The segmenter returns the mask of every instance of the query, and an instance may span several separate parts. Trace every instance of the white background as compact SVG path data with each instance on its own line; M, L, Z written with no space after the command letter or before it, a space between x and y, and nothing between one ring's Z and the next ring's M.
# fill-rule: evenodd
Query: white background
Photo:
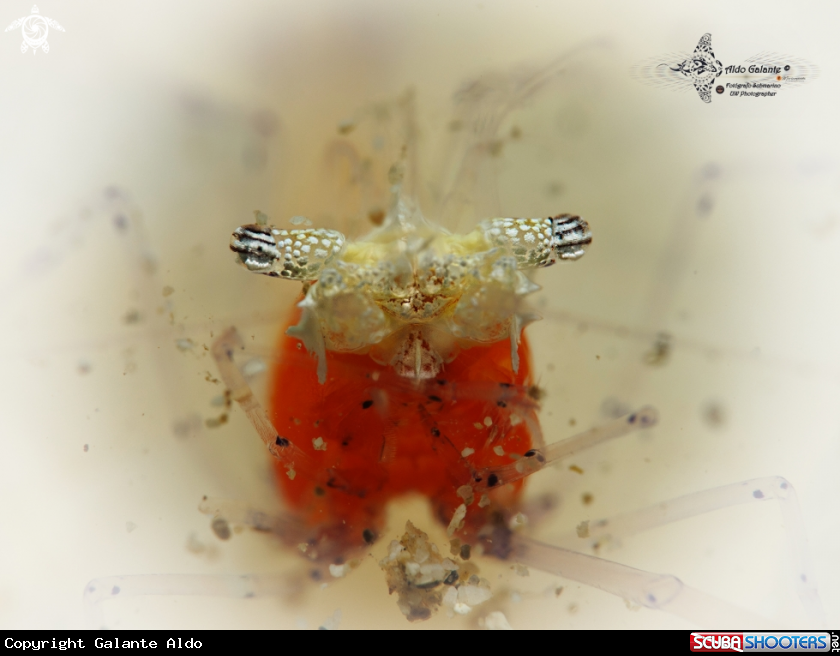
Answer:
M564 504L537 532L548 541L580 523L726 483L777 474L789 478L798 491L817 580L831 626L840 619L837 515L840 359L837 335L840 276L837 4L828 2L721 3L305 2L53 2L39 8L67 30L49 32L50 53L20 53L20 30L0 34L0 215L4 252L0 265L0 438L3 448L0 464L0 627L86 627L82 591L91 579L115 575L281 573L302 576L303 562L266 537L245 532L219 543L196 506L205 493L277 509L260 445L237 411L224 428L206 429L221 389L204 378L216 371L203 346L231 323L268 345L297 290L235 268L227 246L229 232L259 207L281 226L296 213L328 220L335 184L322 173L323 154L340 121L376 101L388 101L411 87L417 92L421 146L432 152L447 130L451 94L459 85L489 71L509 75L581 47L565 72L503 125L523 132L493 163L494 179L477 186L476 206L506 216L576 211L590 220L596 240L583 261L542 272L536 303L546 319L531 330L538 378L547 392L542 418L548 440L600 422L604 399L659 407L663 423L648 435L630 437L577 458L584 476L562 468L542 473L532 488L560 491ZM719 513L639 536L600 555L667 574L791 627L808 625L794 594L777 510L771 502ZM178 596L111 600L101 606L108 625L118 627L315 627L341 609L341 626L407 627L371 557L356 573L323 589L306 582L297 598L243 600ZM771 99L715 97L705 106L692 90L676 93L639 84L628 75L631 64L665 52L690 51L706 31L724 67L766 50L807 58L821 68L820 79ZM628 611L622 600L535 571L521 579L504 567L482 564L498 593L492 608L504 611L513 627L693 627L655 610ZM429 531L440 531L418 500L395 509L390 534L371 550L377 560L408 517ZM671 358L659 367L643 363L659 331L673 335ZM475 626L484 609L464 619L435 618L422 627ZM32 9L23 2L4 2L0 22L6 25ZM710 403L722 409L722 424L703 420ZM113 223L118 210L129 222L122 232ZM186 337L196 345L186 353L175 348ZM108 188L121 190L117 201L104 197Z

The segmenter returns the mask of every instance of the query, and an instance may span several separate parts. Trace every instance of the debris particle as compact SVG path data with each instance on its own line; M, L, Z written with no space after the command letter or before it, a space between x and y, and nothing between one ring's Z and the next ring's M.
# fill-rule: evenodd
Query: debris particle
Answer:
M303 225L304 226L311 226L312 222L307 217L301 216L292 216L289 221L292 225L299 226Z
M586 538L590 536L589 527L589 520L584 520L576 527L576 531L579 538Z
M266 371L267 370L267 366L265 362L262 358L256 357L258 358L252 358L242 365L241 370L246 379L249 379Z
M726 422L727 418L727 414L726 410L720 402L714 401L708 401L701 410L701 415L705 423L710 427L716 429L722 427Z
M227 413L222 413L219 417L215 418L210 418L205 420L205 426L210 429L219 427L227 423L229 417Z
M141 315L139 311L134 309L126 312L123 318L123 322L128 325L139 323L141 320Z
M329 573L335 578L341 578L354 569L361 563L357 560L352 560L350 562L338 565L339 564L329 564Z
M287 471L286 473L290 480L294 480L295 476L296 476L296 472L293 467L294 466L290 466Z
M578 466L574 464L573 464L569 466L569 470L579 474L584 474L584 470Z
M493 448L494 453L498 456L504 456L505 454L504 448L500 445L498 445Z
M529 388L527 393L529 397L538 402L544 399L546 395L545 390L536 385L533 385Z
M510 424L512 427L522 423L523 420L522 417L517 414L513 413L511 413L510 418Z
M521 564L517 563L510 568L519 576L522 577L529 577L530 573L527 567Z
M312 440L313 448L320 451L326 451L327 447L326 443L322 437L318 437Z
M557 587L554 592L555 597L559 597L563 592L564 591L564 587L562 586L558 587Z
M259 210L254 210L255 224L264 226L268 224L269 217L265 214Z
M89 448L89 446L88 444L84 444L83 446L83 450L84 452L88 452Z
M463 614L470 611L473 607L485 602L491 598L492 594L489 588L489 584L484 580L473 582L474 577L470 577L470 583L457 587L457 593L458 603L462 604L468 608L460 610L455 609L455 611Z
M443 602L444 597L443 590L445 586L449 607L453 607L458 598L457 588L452 585L443 586L444 580L452 580L451 572L457 571L461 568L451 560L442 558L439 552L429 540L427 534L419 530L410 521L406 523L406 531L400 541L395 540L390 543L388 555L379 563L385 574L390 594L397 593L398 597L397 606L409 621L421 621L430 618Z
M625 598L624 601L627 609L634 612L638 612L642 607L641 605L635 603L631 600Z
M488 416L486 416L483 421L484 425L484 426L488 427L492 426L493 422L492 423L492 418Z
M177 419L173 422L172 427L173 434L177 437L183 439L197 435L201 432L202 423L201 416L194 414L186 417Z
M479 501L478 506L478 507L482 508L486 507L491 504L488 496L487 494L483 494Z
M334 630L338 629L341 619L341 610L339 609L333 613L333 615L326 619L323 624L319 626L319 630Z
M368 213L368 217L372 224L376 226L380 226L384 223L385 213L382 209L378 208L373 208Z
M231 538L231 530L227 521L222 517L215 517L211 523L211 529L218 539L225 541Z
M88 374L92 370L92 366L89 361L83 360L77 364L77 371L80 375L84 375Z
M508 526L512 531L520 529L528 524L528 519L526 515L520 512L514 515L510 520Z
M551 181L546 187L546 193L550 196L556 196L564 192L564 185L557 181Z
M175 290L172 286L167 285L163 287L162 292L163 297L167 297L173 294Z
M447 536L451 538L455 531L460 528L467 513L467 508L465 504L462 504L454 511L452 519L447 529Z
M176 346L181 352L185 352L191 350L195 345L191 339L187 338L176 339Z
M585 505L589 505L593 502L594 498L592 494L587 492L582 494L582 503Z
M188 552L198 555L207 552L207 546L202 542L198 538L195 533L190 533L187 539L186 547Z
M471 448L467 447L468 448L463 449L461 453L461 457L465 458L475 453L475 450Z
M465 485L460 487L456 490L456 494L461 498L462 498L467 506L471 505L474 500L474 492L473 488L469 485Z
M138 526L134 523L130 521L128 521L125 526L128 533L130 533L134 531L137 527Z
M652 366L662 366L666 364L669 359L672 347L670 334L663 332L657 334L652 349L645 354L644 359L645 363Z

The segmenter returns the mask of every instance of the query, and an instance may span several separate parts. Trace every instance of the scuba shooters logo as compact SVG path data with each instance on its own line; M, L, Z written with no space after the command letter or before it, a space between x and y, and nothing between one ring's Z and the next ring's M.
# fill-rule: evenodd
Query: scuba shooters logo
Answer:
M835 651L836 635L824 632L692 632L690 636L690 651L695 652L771 652L775 651L788 652L824 652Z
M712 34L705 33L692 53L679 52L656 56L638 63L631 68L631 76L642 83L674 91L683 91L693 88L704 103L711 103L713 92L719 95L727 94L732 97L774 97L782 90L798 87L818 77L819 71L817 66L802 58L765 51L751 57L739 64L725 66L716 57L712 47Z

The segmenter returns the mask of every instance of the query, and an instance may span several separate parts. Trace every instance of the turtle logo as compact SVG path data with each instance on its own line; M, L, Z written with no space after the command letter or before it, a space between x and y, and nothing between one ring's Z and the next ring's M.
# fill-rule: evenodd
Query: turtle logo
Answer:
M36 4L32 9L30 15L18 19L14 21L4 30L8 32L21 26L23 41L21 45L21 52L25 54L30 47L35 54L40 47L45 53L49 53L49 45L47 39L50 27L63 32L66 30L55 20L41 15Z
M706 33L701 38L693 54L675 67L671 67L671 70L680 73L690 79L701 99L707 103L711 103L711 91L714 80L724 72L720 61L716 59L711 44L711 34Z

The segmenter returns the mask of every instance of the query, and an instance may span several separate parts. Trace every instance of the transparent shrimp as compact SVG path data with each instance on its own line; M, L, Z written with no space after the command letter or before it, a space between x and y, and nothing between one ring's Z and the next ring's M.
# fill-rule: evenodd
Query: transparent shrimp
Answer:
M575 267L536 278L543 290L532 299L544 319L528 327L545 396L540 419L547 444L607 421L626 409L654 403L662 420L656 429L600 445L531 477L529 500L557 494L561 502L528 528L534 540L596 554L634 568L678 576L686 584L767 618L798 625L809 621L801 607L775 502L745 504L624 537L598 535L596 522L704 490L780 474L797 488L814 568L831 619L837 616L834 529L826 509L837 492L830 470L838 424L832 409L838 362L830 303L836 272L837 160L830 154L797 152L786 161L727 149L721 136L712 162L705 146L648 95L633 95L619 62L605 51L590 51L569 62L567 74L507 112L496 109L514 94L520 72L462 86L456 118L434 121L420 84L414 97L420 145L445 137L457 143L433 161L443 181L413 178L411 194L452 232L468 232L479 218L516 215L550 216L567 207L587 217L596 229L597 246ZM28 536L4 542L22 571L9 574L6 621L15 626L82 625L81 593L88 581L113 576L147 575L141 592L189 589L175 578L156 586L152 575L197 575L196 598L112 594L100 607L109 626L319 626L341 609L341 626L359 626L373 616L382 625L405 625L372 558L323 589L301 580L301 559L266 536L233 528L231 537L197 510L204 497L241 500L276 517L282 513L261 444L240 412L229 409L208 349L224 327L236 324L252 355L270 359L277 330L296 290L237 272L224 242L232 224L248 222L248 210L261 209L276 222L305 214L315 225L357 237L388 208L387 168L401 157L401 140L387 137L394 103L343 97L286 112L282 103L234 100L229 93L156 91L108 108L151 107L152 124L127 111L125 125L142 126L154 171L129 168L61 196L62 210L18 196L7 198L15 246L3 266L5 360L8 364L4 434L14 441L3 471L8 529ZM487 563L500 609L512 627L690 626L685 621L645 608L634 612L620 599L567 578ZM425 505L412 500L393 509L382 544L400 535L407 518L445 543ZM270 576L275 584L252 600L219 595L228 582L235 593ZM326 172L316 166L324 134L336 135L327 145ZM435 626L474 625L478 612L459 621L434 618ZM461 79L477 70L473 57L457 66ZM471 126L491 124L496 141ZM53 558L36 557L61 540ZM361 139L366 130L383 133L382 139Z

